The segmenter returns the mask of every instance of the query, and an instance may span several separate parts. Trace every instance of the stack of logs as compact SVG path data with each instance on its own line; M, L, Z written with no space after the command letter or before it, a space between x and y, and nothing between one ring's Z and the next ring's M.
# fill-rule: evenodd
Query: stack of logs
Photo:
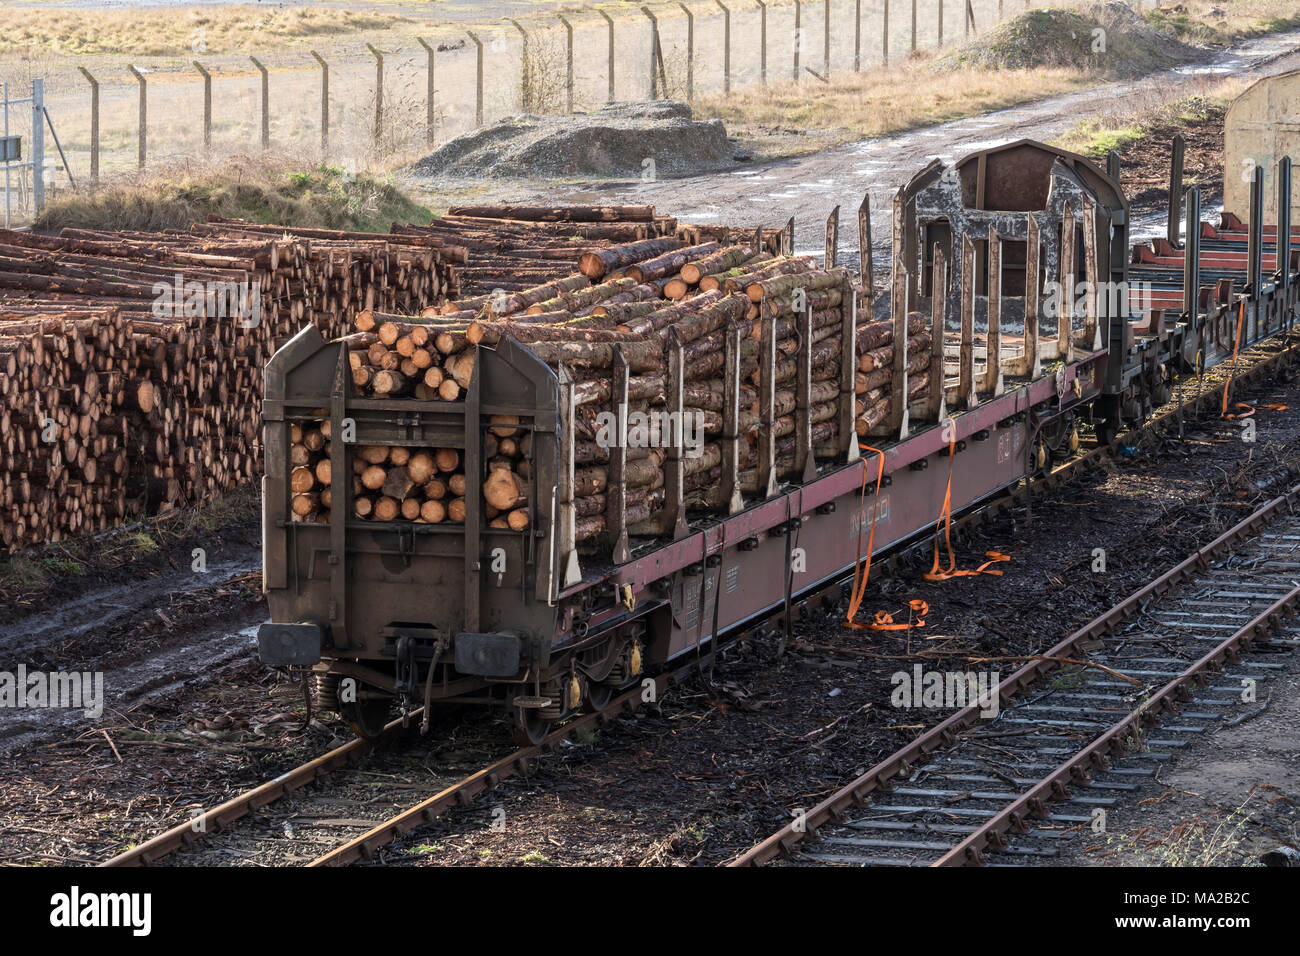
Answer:
M616 355L629 364L628 411L665 412L668 357L679 344L685 361L685 420L699 423L701 447L685 460L685 500L690 507L718 507L727 336L740 334L740 483L746 493L757 491L762 330L768 320L774 343L772 427L777 475L795 475L797 329L810 309L812 443L818 456L840 453L848 438L839 436L840 354L844 312L854 293L846 272L790 255L787 231L680 225L649 207L457 207L427 226L394 224L392 234L359 234L214 219L187 229L150 233L66 229L57 237L0 231L0 385L6 397L0 483L0 542L11 548L108 527L139 515L209 498L261 472L260 403L263 365L290 336L312 323L330 338L346 335L355 383L366 396L457 402L472 381L476 348L512 337L574 380L577 535L587 541L604 531L609 453L599 434L601 413L613 411ZM442 467L448 449L425 449L435 470L409 449L357 450L353 513L369 519L464 521L465 475ZM525 423L495 422L485 460L485 517L495 528L526 528L530 434ZM893 325L875 322L857 327L856 431L874 433L892 410ZM656 527L665 507L664 448L627 449L627 524L631 533ZM331 500L322 424L299 423L306 455L297 465L294 512L300 520L327 520ZM930 345L927 322L913 316L909 328L909 399L925 394Z
M365 309L417 312L458 293L454 266L466 253L420 237L361 235L215 220L183 232L143 233L66 229L57 237L0 230L0 385L5 396L3 457L0 461L0 539L6 548L58 540L68 533L101 530L132 517L206 499L260 474L262 369L275 350L308 322L330 336L342 334Z
M352 455L354 516L358 519L386 522L404 520L432 524L445 522L464 523L466 480L460 451L452 448L434 448L414 449L402 446L367 445L359 447Z
M510 206L456 206L427 225L395 224L392 231L402 236L435 241L443 246L467 249L470 258L459 271L461 294L472 298L463 307L485 304L487 296L499 291L513 292L539 285L567 274L580 255L624 242L672 236L677 225L674 219L656 214L653 205L627 206L514 207Z
M643 412L652 424L664 420L669 348L681 345L684 371L683 422L699 425L698 447L684 458L683 497L687 508L720 508L724 388L722 384L728 334L740 334L740 491L758 493L762 334L768 320L775 342L773 418L776 474L781 478L797 477L796 431L798 327L804 313L810 313L811 380L809 418L814 455L825 458L841 454L841 339L854 285L843 268L824 269L815 259L777 254L782 233L680 227L676 235L650 237L582 251L575 271L529 287L448 303L435 314L413 317L371 311L359 313L347 341L354 381L363 395L455 402L471 383L477 345L491 346L510 336L558 371L562 366L575 383L574 497L577 541L589 541L606 531L609 451L601 431L602 416L613 413L616 354L628 364L628 413ZM869 436L887 421L892 405L894 325L889 321L861 323L856 329L855 414L857 436ZM626 450L624 477L627 533L652 533L660 527L665 498L665 450L655 436ZM486 455L483 491L489 520L524 529L528 473L526 436L522 447ZM917 313L909 317L908 400L927 395L932 355L928 320ZM552 211L511 209L507 233L514 236L524 215L544 216ZM477 218L486 221L491 210L477 209Z

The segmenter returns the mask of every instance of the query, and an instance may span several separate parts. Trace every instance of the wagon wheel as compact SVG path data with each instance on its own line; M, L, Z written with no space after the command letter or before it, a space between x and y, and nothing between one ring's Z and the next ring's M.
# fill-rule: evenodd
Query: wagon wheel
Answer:
M517 743L522 746L539 745L551 730L551 721L540 717L538 709L533 708L520 708L514 731L514 736Z
M588 681L586 688L586 701L589 708L593 711L600 711L606 708L615 695L615 688L607 683Z
M340 702L339 711L344 720L347 721L357 735L367 740L377 739L388 721L390 709L390 701L386 699L368 699L354 702Z

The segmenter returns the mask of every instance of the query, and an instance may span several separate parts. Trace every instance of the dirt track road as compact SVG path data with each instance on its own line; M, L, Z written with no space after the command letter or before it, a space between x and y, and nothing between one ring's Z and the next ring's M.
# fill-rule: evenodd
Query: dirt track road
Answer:
M888 137L866 140L791 160L739 168L733 172L650 182L593 182L564 187L543 183L493 183L494 202L547 202L651 203L684 221L780 224L795 216L796 253L821 253L825 218L838 203L841 209L840 261L856 265L859 251L854 217L865 190L870 194L875 271L888 262L892 195L934 157L950 161L976 150L1023 138L1050 141L1067 131L1082 117L1164 101L1175 88L1180 96L1191 95L1212 80L1233 75L1271 75L1300 67L1300 31L1251 40L1220 54L1207 63L1175 69L1139 80L1120 82ZM1135 219L1133 237L1164 228L1154 220ZM437 187L432 184L430 201L438 204Z

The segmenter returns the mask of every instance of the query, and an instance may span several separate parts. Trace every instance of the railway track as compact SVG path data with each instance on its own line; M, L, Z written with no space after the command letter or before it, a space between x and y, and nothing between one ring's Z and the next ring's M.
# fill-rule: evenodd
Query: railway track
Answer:
M732 865L757 865L778 860L798 865L926 865L1011 864L1057 855L1060 840L1105 818L1100 816L1199 735L1210 732L1242 705L1243 689L1284 665L1243 655L1260 641L1287 652L1299 643L1295 638L1270 642L1300 601L1300 484L1255 511L1218 538L1000 682L997 692L965 707L884 760L807 813L736 859ZM1123 755L1124 767L1110 762Z
M423 742L396 755L398 764L371 765L366 758L405 737L423 715L414 710L405 729L400 719L391 722L373 743L358 738L247 791L103 862L102 867L148 866L163 861L204 865L256 857L255 862L332 867L370 858L379 849L454 806L465 804L511 777L526 772L541 755L563 742L636 710L643 702L656 700L668 687L690 675L743 635L739 635L673 671L655 676L613 698L607 706L572 720L550 733L540 744L525 746L465 775L443 760L438 768L428 766L442 740L417 738ZM277 813L261 812L272 804L297 796L305 797L305 803ZM405 791L413 797L393 814L393 789ZM384 778L392 778L406 772L397 786L378 792ZM361 834L347 839L330 839L329 833L341 830ZM321 783L329 792L312 796L305 788Z
M152 865L186 849L174 862L191 863L238 862L241 858L313 866L342 865L373 857L377 851L454 806L468 803L510 777L524 773L550 748L639 707L644 695L653 699L747 634L772 622L773 616L747 624L699 659L654 678L653 696L639 685L614 698L605 708L582 716L553 731L540 744L521 748L464 774L444 761L431 761L432 747L417 745L399 758L418 782L399 785L410 799L389 814L395 800L377 784L382 776L365 758L405 736L400 719L389 724L378 741L353 740L212 808L104 862L104 867ZM1158 414L1144 426L1120 437L1115 446L1088 447L1032 482L984 502L953 519L957 527L985 521L1039 491L1056 487L1108 458L1116 446L1130 445L1179 427L1185 418L1217 402L1218 386L1213 384ZM1245 368L1235 377L1239 389L1272 373L1300 348L1300 341L1290 332L1243 354ZM844 581L836 579L798 602L804 608L823 598L838 597ZM264 809L295 794L306 798L305 803L275 814ZM764 862L771 857L761 844L745 862ZM310 797L303 791L317 783L330 792ZM247 819L248 829L230 843L236 824ZM913 542L890 557L898 557L923 542ZM339 831L358 835L338 839ZM779 846L793 843L786 834ZM420 720L417 710L408 722Z

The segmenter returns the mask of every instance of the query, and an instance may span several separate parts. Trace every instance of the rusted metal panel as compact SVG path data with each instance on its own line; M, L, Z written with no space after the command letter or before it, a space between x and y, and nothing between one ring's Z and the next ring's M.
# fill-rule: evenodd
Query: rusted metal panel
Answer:
M840 207L836 205L830 214L826 222L825 235L824 268L828 270L835 268L837 264L838 252L838 236Z
M1061 250L1058 262L1057 280L1059 284L1060 294L1057 358L1073 361L1073 338L1074 300L1076 287L1076 239L1074 211L1072 206L1066 205L1062 214Z
M1099 320L1098 297L1103 294L1102 279L1099 269L1099 257L1095 229L1090 226L1096 221L1095 203L1089 198L1084 198L1083 239L1085 266L1085 279L1087 284L1085 304L1085 324L1084 333L1079 341L1080 346L1088 351L1095 351L1101 348L1101 329ZM1113 298L1106 292L1108 299Z
M1250 199L1250 181L1247 173L1257 165L1272 173L1281 156L1300 157L1300 70L1260 79L1234 100L1226 113L1224 124L1224 208L1243 216L1248 208ZM1277 222L1277 194L1269 189L1262 212L1266 222ZM1300 210L1300 195L1292 195L1290 207L1294 222Z
M944 343L947 298L945 292L947 277L947 261L942 249L936 249L933 270L933 287L931 295L931 358L929 390L925 408L925 419L930 422L939 422L945 416L945 393L944 368L945 364Z

